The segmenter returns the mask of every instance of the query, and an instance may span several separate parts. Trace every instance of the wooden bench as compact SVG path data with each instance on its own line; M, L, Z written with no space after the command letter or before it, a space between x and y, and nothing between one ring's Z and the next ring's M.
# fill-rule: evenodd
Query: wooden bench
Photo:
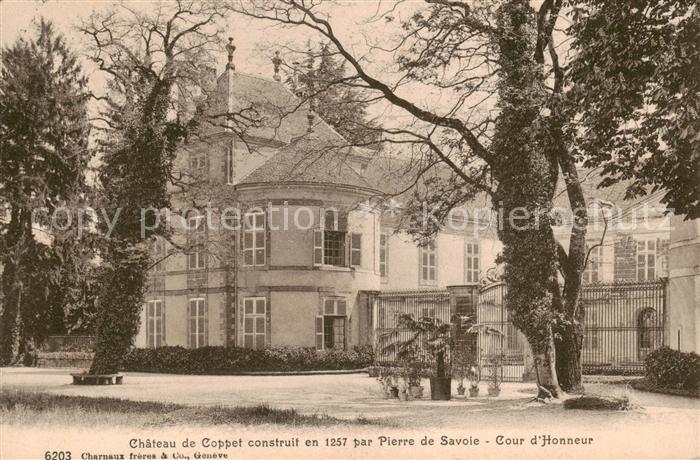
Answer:
M83 373L79 373L70 375L73 377L73 385L121 385L123 382L123 375L117 374L97 374L95 375Z

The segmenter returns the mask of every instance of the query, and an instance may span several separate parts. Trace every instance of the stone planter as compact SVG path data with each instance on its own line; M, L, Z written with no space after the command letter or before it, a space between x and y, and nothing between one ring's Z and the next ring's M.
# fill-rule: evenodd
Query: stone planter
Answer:
M451 377L430 377L431 397L432 400L451 400Z
M423 396L424 387L422 386L411 386L409 389L411 396L415 399L421 399Z
M479 394L479 387L470 387L469 390L469 396L472 397L477 397Z

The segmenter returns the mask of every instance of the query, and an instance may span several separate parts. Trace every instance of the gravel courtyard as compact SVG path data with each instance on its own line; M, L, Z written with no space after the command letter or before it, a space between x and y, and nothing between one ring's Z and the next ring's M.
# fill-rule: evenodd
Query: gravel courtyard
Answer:
M69 395L102 396L145 401L173 402L188 405L250 406L264 402L275 408L293 408L303 413L324 413L340 418L352 419L360 416L379 422L378 426L343 427L342 431L375 436L381 434L430 433L437 437L443 434L465 436L496 437L499 433L507 437L531 439L533 435L548 434L560 436L593 436L596 441L594 446L581 450L582 456L615 458L623 453L639 458L657 456L661 448L667 458L686 458L700 455L700 400L639 392L622 384L587 384L587 392L601 394L625 394L642 409L625 412L598 412L565 410L559 403L543 405L531 401L535 391L534 384L518 383L505 383L500 398L481 397L439 402L427 400L407 402L383 399L377 381L364 374L287 376L187 376L139 373L126 373L124 386L71 386L70 371L65 369L41 369L13 368L0 370L2 387ZM4 437L21 429L16 426L3 426ZM519 456L546 455L543 451L521 451ZM33 430L42 430L41 421L35 420ZM99 432L118 428L88 427ZM303 433L311 428L295 428L295 432ZM243 432L257 431L248 427L242 427ZM481 394L486 393L486 385L482 383ZM411 457L408 449L400 455Z

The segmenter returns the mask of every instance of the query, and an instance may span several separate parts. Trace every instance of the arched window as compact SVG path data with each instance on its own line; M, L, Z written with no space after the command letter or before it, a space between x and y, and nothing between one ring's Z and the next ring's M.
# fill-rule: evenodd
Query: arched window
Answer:
M657 326L656 311L652 308L646 308L639 313L638 318L638 338L639 358L644 359L648 353L656 347L656 342L655 337Z

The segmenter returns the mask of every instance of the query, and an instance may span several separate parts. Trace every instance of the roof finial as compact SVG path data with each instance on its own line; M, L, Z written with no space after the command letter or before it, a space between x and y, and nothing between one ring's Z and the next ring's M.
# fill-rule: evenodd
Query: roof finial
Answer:
M236 49L236 47L233 43L233 38L229 36L229 42L226 46L226 47L228 54L228 62L226 68L228 70L235 70L235 66L233 62L233 56Z
M310 133L312 132L315 118L315 114L314 112L316 108L314 98L312 97L309 101L309 112L308 110L307 115L308 123L307 132Z
M274 68L274 74L273 79L278 82L280 82L281 78L279 74L280 66L282 62L279 51L275 51L275 54L273 58L272 57L272 61Z

